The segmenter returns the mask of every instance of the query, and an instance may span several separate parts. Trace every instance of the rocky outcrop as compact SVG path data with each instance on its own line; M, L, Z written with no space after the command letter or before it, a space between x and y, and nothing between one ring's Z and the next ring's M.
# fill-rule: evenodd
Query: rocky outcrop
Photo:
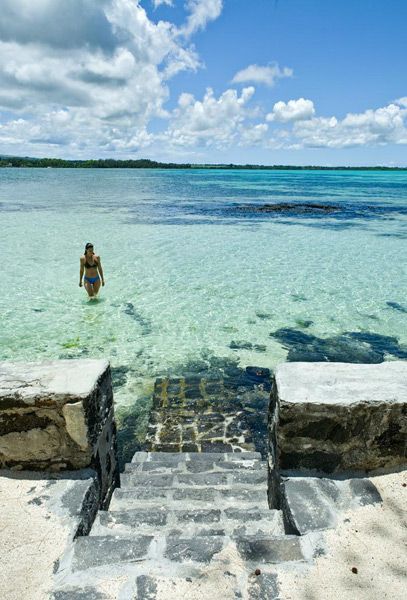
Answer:
M101 360L66 360L41 363L18 363L6 362L0 363L0 465L5 468L53 471L91 467L98 473L102 504L107 501L118 481L118 472L116 458L116 438L110 368L108 362Z
M341 207L333 205L313 203L274 203L276 204L254 205L240 205L235 207L235 210L250 213L310 213L321 212L326 213L337 212L343 210Z
M323 471L329 473L347 470L360 470L367 471L384 467L388 468L406 464L407 416L407 361L387 361L377 365L310 362L285 363L277 367L270 406L269 425L271 460L272 471L276 469L299 469Z

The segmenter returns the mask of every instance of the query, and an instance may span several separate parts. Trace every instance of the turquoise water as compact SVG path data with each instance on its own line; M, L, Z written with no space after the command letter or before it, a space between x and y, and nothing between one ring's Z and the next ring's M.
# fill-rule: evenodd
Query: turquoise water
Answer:
M116 373L116 401L122 405L135 403L152 380L167 371L177 371L187 364L209 362L215 357L236 358L241 366L256 365L272 368L280 362L328 352L325 360L331 360L331 348L343 347L343 334L348 335L350 360L355 359L354 349L387 359L407 358L406 240L407 236L407 172L314 171L114 170L1 169L0 176L1 255L2 259L0 360L49 359L75 357L109 357ZM101 255L107 282L97 302L88 302L84 290L79 288L79 258L87 241L94 242L96 252ZM264 214L236 210L236 206L287 203L329 203L341 209L330 213L318 211Z

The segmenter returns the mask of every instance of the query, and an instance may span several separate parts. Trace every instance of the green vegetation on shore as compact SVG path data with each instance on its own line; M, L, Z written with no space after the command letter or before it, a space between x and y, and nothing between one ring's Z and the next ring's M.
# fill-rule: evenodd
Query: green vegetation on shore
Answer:
M263 165L247 164L243 165L235 164L204 164L182 163L163 163L147 159L127 160L105 159L77 160L69 160L54 158L43 158L0 156L0 167L49 168L131 168L186 169L236 169L269 170L392 170L390 171L398 170L405 171L407 167L369 166L325 166L309 165L305 166L285 165Z

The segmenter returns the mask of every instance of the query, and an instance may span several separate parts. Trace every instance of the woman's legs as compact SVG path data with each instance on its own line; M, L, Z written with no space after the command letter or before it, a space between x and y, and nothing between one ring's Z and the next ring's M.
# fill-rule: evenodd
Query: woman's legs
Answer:
M84 282L84 286L87 292L89 297L93 297L95 295L94 292L94 286L89 282L85 280Z
M95 296L97 295L101 285L101 281L99 278L93 285L93 291Z

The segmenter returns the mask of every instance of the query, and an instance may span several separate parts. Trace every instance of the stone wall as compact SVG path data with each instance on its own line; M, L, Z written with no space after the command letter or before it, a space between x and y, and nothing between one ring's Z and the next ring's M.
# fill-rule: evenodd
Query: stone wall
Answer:
M98 474L102 506L106 504L119 479L116 455L116 427L114 419L113 397L109 362L101 360L62 360L40 363L20 363L0 362L0 467L21 470L57 471L92 467Z
M407 463L406 445L407 441L407 361L388 361L378 364L370 365L364 364L308 362L286 363L278 366L275 372L269 414L269 440L271 473L280 469L293 470L315 470L329 473L349 470L368 471L380 468L392 468Z

